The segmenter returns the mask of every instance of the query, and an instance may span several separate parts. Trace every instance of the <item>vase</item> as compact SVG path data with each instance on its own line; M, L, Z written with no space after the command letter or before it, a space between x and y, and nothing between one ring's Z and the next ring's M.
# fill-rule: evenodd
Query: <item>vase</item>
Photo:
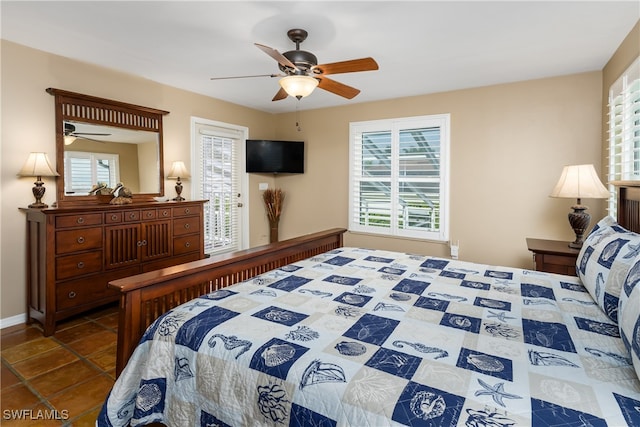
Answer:
M278 221L270 221L269 224L270 229L270 233L269 238L270 238L269 242L272 243L278 242Z

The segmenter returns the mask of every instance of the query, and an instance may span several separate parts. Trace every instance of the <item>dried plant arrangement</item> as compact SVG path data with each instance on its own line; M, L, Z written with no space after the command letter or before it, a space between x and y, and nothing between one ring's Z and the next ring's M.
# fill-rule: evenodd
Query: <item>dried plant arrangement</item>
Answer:
M268 189L263 192L263 198L270 228L270 242L274 242L278 241L278 225L282 211L283 202L285 196L283 190L275 188L277 189Z

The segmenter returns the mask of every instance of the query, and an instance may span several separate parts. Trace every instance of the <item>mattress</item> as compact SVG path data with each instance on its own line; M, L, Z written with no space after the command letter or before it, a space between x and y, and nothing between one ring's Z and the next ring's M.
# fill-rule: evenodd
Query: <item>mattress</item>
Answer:
M403 426L640 425L640 384L617 324L606 315L576 277L379 250L355 248L340 248L275 270L193 300L164 314L149 327L105 402L98 419L98 426L144 425L153 421L172 426L287 426Z

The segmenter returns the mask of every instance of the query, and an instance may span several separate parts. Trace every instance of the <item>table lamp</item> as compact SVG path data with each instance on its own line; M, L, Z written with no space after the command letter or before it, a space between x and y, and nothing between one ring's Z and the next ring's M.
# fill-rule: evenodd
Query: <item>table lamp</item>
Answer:
M580 203L582 198L610 198L610 193L600 180L593 165L589 164L583 165L575 165L565 166L559 179L550 196L560 198L577 198L577 203L571 207L574 210L568 214L568 220L575 233L576 237L575 241L569 243L569 247L580 249L584 241L584 235L589 225L591 217L586 211L588 208Z
M44 183L41 178L45 176L49 177L54 176L59 176L59 174L53 170L46 153L40 152L31 152L26 162L18 174L18 176L25 177L36 177L36 181L32 191L36 201L28 206L30 208L46 208L49 206L41 201L45 193Z
M190 178L190 174L189 174L185 165L183 161L174 161L171 167L167 178L172 179L177 179L176 183L175 188L177 196L171 200L178 201L183 201L186 199L181 196L182 190L182 184L181 179L186 179Z

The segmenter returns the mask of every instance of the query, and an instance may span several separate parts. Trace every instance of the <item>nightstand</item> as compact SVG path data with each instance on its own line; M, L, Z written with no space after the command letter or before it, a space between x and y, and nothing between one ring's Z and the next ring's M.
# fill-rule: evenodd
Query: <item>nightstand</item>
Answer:
M568 246L569 242L565 241L548 240L542 239L527 238L526 240L529 251L533 252L534 270L567 275L576 276L576 261L580 250L572 248Z

